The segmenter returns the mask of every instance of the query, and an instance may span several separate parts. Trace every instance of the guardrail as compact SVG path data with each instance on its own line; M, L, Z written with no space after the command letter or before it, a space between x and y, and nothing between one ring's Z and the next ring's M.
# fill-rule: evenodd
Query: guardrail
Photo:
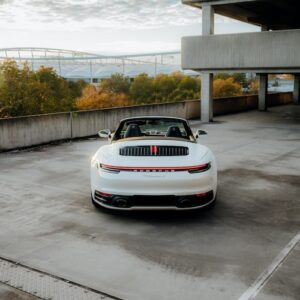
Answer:
M96 110L48 114L0 119L0 152L10 150L34 146L52 142L93 136L97 134L98 130L105 128L114 129L120 120L127 117L136 116L158 115L173 116L187 119L200 118L200 100L185 101L172 103L154 104ZM257 109L258 103L258 95L249 95L245 96L214 99L214 116L235 113L255 109ZM269 106L282 105L292 103L292 93L277 93L268 95Z

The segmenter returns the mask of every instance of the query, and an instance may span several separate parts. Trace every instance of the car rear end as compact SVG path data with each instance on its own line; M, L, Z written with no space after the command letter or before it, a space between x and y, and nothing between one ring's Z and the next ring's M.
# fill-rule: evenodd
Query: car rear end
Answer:
M210 204L214 201L216 193L217 176L216 171L216 162L210 150L206 147L192 142L165 140L139 140L135 141L115 143L104 147L92 160L91 177L92 192L93 200L98 204L108 208L129 210L148 209L164 209L179 210L200 208Z

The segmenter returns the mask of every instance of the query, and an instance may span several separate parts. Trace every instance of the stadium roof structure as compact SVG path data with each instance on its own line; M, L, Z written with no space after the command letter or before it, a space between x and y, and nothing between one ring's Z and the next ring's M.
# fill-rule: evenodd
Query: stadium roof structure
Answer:
M81 79L95 83L102 79L110 77L113 73L120 73L132 78L142 73L146 73L150 76L154 76L161 73L165 74L169 74L175 71L181 71L181 53L178 51L165 52L145 53L122 55L104 55L86 52L49 48L44 48L24 47L22 48L4 48L0 49L0 61L10 59L15 60L20 64L26 62L35 70L41 66L50 67L54 68L58 74L67 79ZM198 75L198 73L191 71L183 71L189 75Z

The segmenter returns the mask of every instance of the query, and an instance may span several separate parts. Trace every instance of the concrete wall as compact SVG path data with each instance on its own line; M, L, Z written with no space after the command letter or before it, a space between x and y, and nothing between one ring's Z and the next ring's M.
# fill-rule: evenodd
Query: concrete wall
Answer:
M121 119L134 116L146 116L150 115L167 116L176 116L184 118L186 117L186 112L188 105L184 102L180 102L176 103L171 103L137 106L108 109L85 111L80 111L73 114L73 138L83 137L88 136L95 135L99 129L107 128L111 129L115 129Z
M254 70L258 72L274 72L278 73L291 72L300 72L300 57L299 53L300 43L300 30L283 30L281 31L271 31L247 33L235 34L228 34L205 36L200 36L186 37L182 38L182 65L183 69L191 69L201 71L220 71L237 70L241 71Z
M24 117L0 119L0 151L3 150L13 149L21 147L25 147L52 142L50 141L62 140L70 138L71 126L70 113L56 113L54 114L48 114Z
M70 113L64 113L50 114L3 119L0 119L0 152L13 149L26 147L62 140L91 136L96 135L98 130L106 128L115 129L119 121L124 118L134 116L160 115L173 116L189 119L200 117L200 100L192 100L183 102L148 105L87 111L81 111ZM256 109L258 104L258 99L257 95L226 98L219 98L214 100L214 115L218 115L227 114ZM279 93L269 95L269 105L280 105L292 103L292 93Z

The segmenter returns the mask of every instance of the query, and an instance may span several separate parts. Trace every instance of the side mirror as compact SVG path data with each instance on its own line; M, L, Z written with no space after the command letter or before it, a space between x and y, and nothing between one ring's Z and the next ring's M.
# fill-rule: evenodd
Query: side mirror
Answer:
M99 137L104 138L110 138L111 136L111 131L108 129L103 129L105 130L100 130L98 133Z
M195 134L195 138L197 139L202 135L207 135L207 132L203 130L199 130L201 129L197 130L197 132Z

